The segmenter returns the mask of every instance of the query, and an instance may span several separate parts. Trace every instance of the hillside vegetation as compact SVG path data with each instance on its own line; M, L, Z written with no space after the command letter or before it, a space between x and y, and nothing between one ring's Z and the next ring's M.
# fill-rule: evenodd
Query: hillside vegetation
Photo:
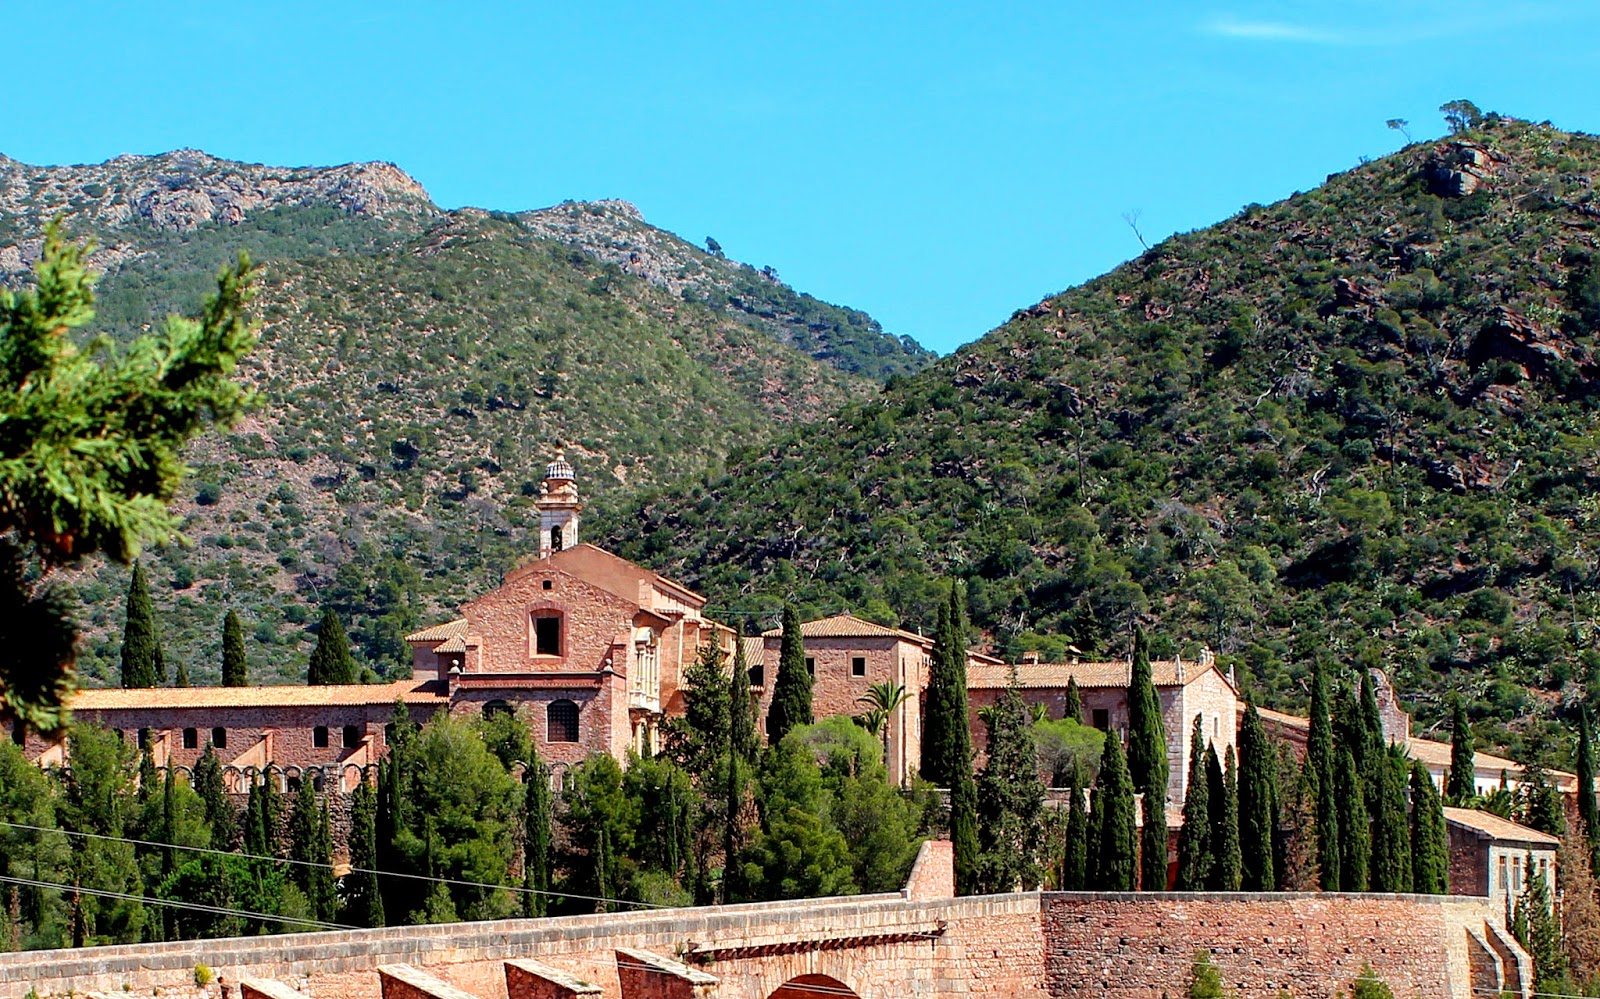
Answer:
M707 591L722 611L770 611L781 596L928 628L942 576L964 579L975 620L1001 654L1126 654L1131 624L1151 626L1154 656L1212 646L1264 704L1300 706L1311 661L1385 665L1426 728L1442 720L1441 693L1461 689L1489 735L1516 752L1554 752L1550 719L1596 674L1596 399L1600 384L1600 255L1596 248L1600 139L1490 115L1443 141L1416 144L1271 206L1252 205L1222 224L1170 239L1103 277L1040 301L969 347L818 423L732 453L725 470L613 513L608 526L624 552Z
M646 224L631 207L570 205L521 215L435 208L417 183L388 163L294 170L241 164L183 151L89 166L40 168L0 159L0 279L25 282L46 220L61 215L72 235L95 240L100 281L97 329L119 339L200 300L219 266L245 250L261 263L261 342L242 370L261 403L233 433L204 441L190 454L197 473L180 509L187 538L148 555L170 664L182 658L196 683L216 680L223 611L236 606L246 622L257 680L302 678L319 604L333 604L349 622L363 662L381 673L405 666L404 632L487 588L535 543L527 529L542 467L559 445L583 468L586 493L701 474L733 446L758 443L784 423L816 418L877 389L876 377L917 369L930 355L910 341L888 336L861 313L820 303L752 267L709 254ZM90 681L115 678L127 571L106 565L75 578L88 640L80 664ZM632 242L624 259L610 259L591 219L621 219ZM567 220L559 234L543 221L548 212Z

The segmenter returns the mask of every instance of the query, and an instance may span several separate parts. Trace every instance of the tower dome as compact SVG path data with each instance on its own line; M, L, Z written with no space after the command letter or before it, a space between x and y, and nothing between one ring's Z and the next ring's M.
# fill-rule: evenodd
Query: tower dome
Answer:
M564 451L558 450L553 460L546 465L545 480L560 480L571 481L575 479L575 474L573 468L565 459Z
M582 509L575 480L574 468L567 462L563 451L558 450L553 460L547 464L540 496L534 503L540 514L540 546L542 558L578 544L579 515Z

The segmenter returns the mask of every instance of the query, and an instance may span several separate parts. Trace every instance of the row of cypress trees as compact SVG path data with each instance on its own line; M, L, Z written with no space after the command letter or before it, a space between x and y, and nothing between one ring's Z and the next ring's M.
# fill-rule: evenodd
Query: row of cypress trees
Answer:
M167 683L167 668L147 579L140 563L135 561L127 595L124 632L121 653L121 685L126 688L152 688ZM319 627L317 641L308 665L307 682L311 685L360 683L360 670L351 652L348 637L336 613L331 608L324 610ZM242 624L235 610L229 609L224 617L222 627L221 686L240 687L249 685L248 666ZM180 659L173 674L173 686L190 687L186 666Z

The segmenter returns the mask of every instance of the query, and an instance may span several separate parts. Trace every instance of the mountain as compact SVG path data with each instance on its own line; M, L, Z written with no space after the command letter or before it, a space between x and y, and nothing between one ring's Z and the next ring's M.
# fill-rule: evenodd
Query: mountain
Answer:
M1415 144L1271 206L1252 205L1216 226L1171 238L1104 276L1041 300L968 347L820 421L732 451L724 468L611 511L605 528L622 552L702 589L724 613L769 613L786 597L815 612L845 609L926 629L947 576L964 580L974 622L1001 655L1125 654L1133 622L1152 629L1152 656L1212 647L1261 703L1300 706L1312 661L1384 665L1425 728L1442 723L1446 691L1461 690L1485 737L1520 754L1551 757L1564 743L1553 720L1600 677L1596 648L1600 366L1599 139L1490 114L1443 141Z
M405 666L404 632L490 585L533 545L531 497L554 448L563 445L582 469L587 494L696 475L718 463L729 447L756 444L787 423L816 418L878 390L880 378L917 369L932 356L910 341L886 335L865 314L817 302L754 268L716 257L646 224L632 207L612 202L517 214L436 208L420 185L390 163L290 169L236 163L184 150L152 157L125 156L91 166L35 167L0 158L0 281L25 283L47 221L59 216L70 235L96 241L92 263L101 270L96 331L125 339L168 312L196 308L218 266L246 249L262 265L258 301L262 340L241 372L261 396L254 414L230 433L211 435L193 448L193 490L179 505L186 537L147 555L171 661L182 658L199 683L217 675L223 610L237 606L253 631L252 666L262 679L302 677L318 605L330 602L346 616L365 661L380 672ZM114 678L127 571L101 564L74 577L87 638L80 665L91 682Z

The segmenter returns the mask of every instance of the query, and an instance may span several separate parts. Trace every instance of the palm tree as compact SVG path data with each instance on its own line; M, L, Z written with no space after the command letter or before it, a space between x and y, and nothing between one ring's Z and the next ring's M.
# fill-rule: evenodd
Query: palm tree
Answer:
M888 766L889 720L892 715L908 698L904 685L883 681L870 684L866 693L857 699L857 703L864 705L869 710L856 717L856 721L874 735L880 738L884 747L884 763Z

